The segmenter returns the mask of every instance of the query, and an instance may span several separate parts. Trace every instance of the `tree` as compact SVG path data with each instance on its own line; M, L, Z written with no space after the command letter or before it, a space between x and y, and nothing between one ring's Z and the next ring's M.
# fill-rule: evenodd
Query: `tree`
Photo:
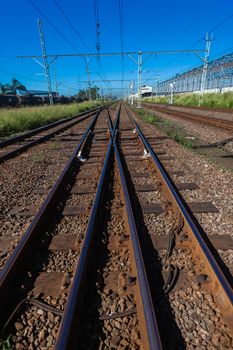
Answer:
M0 83L1 94L16 94L16 90L18 89L19 90L27 91L25 86L16 79L14 78L12 78L11 84L7 83L6 84L2 84Z
M12 85L11 83L12 87L12 89L15 93L17 89L20 90L26 91L26 87L20 82L16 79L14 77L12 80Z
M87 97L87 92L84 90L79 90L79 92L77 94L77 98L82 99L80 100L85 100Z
M77 94L77 98L85 100L83 99L89 99L94 100L98 98L99 96L98 92L99 88L95 86L89 89L83 90L83 89L78 92Z
M99 97L98 92L99 88L95 86L91 88L90 89L90 99L93 100L97 99ZM89 93L89 90L88 91Z
M12 89L11 85L7 83L8 84L5 84L1 86L2 92L4 94L12 93Z

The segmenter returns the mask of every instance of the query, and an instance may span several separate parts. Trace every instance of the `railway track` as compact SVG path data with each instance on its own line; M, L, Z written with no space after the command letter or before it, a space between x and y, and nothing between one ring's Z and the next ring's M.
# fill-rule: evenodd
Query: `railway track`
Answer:
M179 193L180 183L173 184L161 162L169 161L169 157L153 150L163 139L151 134L150 129L144 134L137 123L135 117L127 107L121 105L114 116L106 110L94 116L71 157L23 236L3 268L0 277L0 321L3 328L2 338L12 335L11 340L17 349L72 349L77 347L81 349L131 349L218 348L232 348L232 303L233 297L229 275L223 265L216 258L216 253L190 211L201 210L201 205L186 204ZM182 185L191 188L190 184Z
M1 229L0 244L0 270L18 242L20 238L30 223L30 216L35 214L55 182L77 145L90 122L90 117L82 121L53 138L52 140L32 148L23 154L1 164L0 187L1 196L0 203L0 225Z
M84 112L72 117L63 119L49 124L30 131L7 139L0 142L0 163L17 156L17 155L21 154L30 148L41 143L45 142L59 134L71 128L82 121L101 110L101 107L98 107L91 110ZM52 129L52 131L47 132L47 131Z
M232 132L233 130L233 120L221 119L221 118L206 116L208 115L200 115L193 112L191 108L189 112L177 110L177 108L181 108L177 106L176 105L176 109L172 109L168 108L171 106L163 105L158 105L154 104L144 103L142 105L143 108L150 109L154 111L156 111L179 118L189 120L196 122L200 124L204 124L208 125L227 130ZM184 106L187 108L189 107ZM232 110L231 113L233 113Z
M197 106L191 106L179 105L173 104L172 107L177 108L183 109L187 109L199 111L201 112L204 111L212 112L225 113L233 114L233 108L219 108L215 107ZM157 105L161 105L163 104L159 104ZM170 105L169 105L170 107L172 106Z

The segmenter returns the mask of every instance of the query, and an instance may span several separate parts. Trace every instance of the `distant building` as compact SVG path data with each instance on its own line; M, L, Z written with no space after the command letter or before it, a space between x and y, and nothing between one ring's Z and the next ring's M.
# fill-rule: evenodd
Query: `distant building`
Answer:
M152 87L144 85L144 86L141 87L141 94L142 98L144 97L148 97L152 96Z
M144 97L148 97L152 96L152 87L144 85L144 86L141 87L141 95L142 99ZM136 94L130 94L128 97L128 99L137 99L138 97L138 93L134 93Z

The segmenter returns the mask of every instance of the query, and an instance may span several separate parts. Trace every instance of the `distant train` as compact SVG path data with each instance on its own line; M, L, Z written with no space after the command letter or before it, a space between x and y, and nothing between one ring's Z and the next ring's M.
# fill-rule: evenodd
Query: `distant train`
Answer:
M49 104L49 100L48 96L38 96L27 94L23 95L0 95L0 107L9 107L28 106L32 106ZM74 101L78 102L82 102L80 100L74 97L56 96L53 96L53 102L56 103L66 104Z

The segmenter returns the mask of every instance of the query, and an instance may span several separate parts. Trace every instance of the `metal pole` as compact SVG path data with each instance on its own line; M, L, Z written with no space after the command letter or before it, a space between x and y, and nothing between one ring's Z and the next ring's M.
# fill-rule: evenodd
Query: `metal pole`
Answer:
M58 94L58 85L56 73L56 67L54 67L54 75L55 89L57 96Z
M85 59L86 67L86 71L88 78L88 98L90 101L91 97L91 83L90 76L90 72L88 64L88 59Z
M208 66L208 62L210 51L211 41L213 40L213 36L212 34L210 38L207 32L206 34L206 40L205 38L206 44L206 50L204 59L204 63L202 73L201 82L199 98L199 106L201 105L204 94L204 92L206 85L206 81Z
M138 52L138 93L137 104L137 108L141 108L141 87L142 71L142 52Z
M174 84L176 83L171 82L170 85L170 99L169 103L172 104L173 104L173 94Z
M90 76L90 71L88 71L88 81L89 79L88 86L88 99L91 100L91 91Z
M53 104L53 100L51 82L49 68L49 66L47 58L46 48L45 43L43 30L42 21L43 20L39 19L37 20L38 24L39 34L41 47L44 63L45 74L47 83L47 87L48 91L49 101L51 105Z
M157 78L156 85L156 99L158 95L159 84L159 81Z
M219 89L219 92L221 92L222 85L221 82L222 84L222 79L224 76L224 60L222 60L222 63L220 67L219 75L219 79L217 88Z
M134 103L134 81L132 81L130 88L131 86L131 102L130 100L132 107Z

